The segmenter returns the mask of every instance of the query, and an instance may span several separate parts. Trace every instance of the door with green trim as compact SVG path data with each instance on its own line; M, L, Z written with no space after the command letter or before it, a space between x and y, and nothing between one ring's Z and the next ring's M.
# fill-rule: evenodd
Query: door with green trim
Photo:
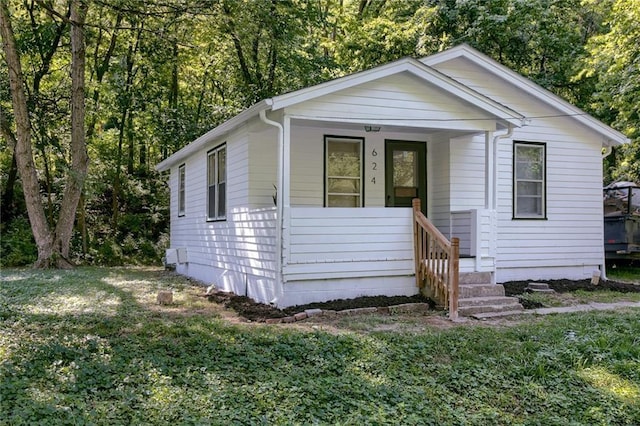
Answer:
M427 191L426 168L426 142L401 141L395 140L385 140L385 177L386 207L411 207L413 198L420 198L423 212L426 212Z

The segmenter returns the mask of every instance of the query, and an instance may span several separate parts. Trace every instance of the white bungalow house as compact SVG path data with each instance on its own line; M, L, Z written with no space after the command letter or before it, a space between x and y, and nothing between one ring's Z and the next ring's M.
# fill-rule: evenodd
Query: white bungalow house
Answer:
M416 268L422 262L415 260L412 199L420 199L422 212L446 238L459 237L459 273L482 272L494 283L524 279L582 279L604 269L602 188L602 152L627 141L626 137L546 90L465 44L420 60L406 58L362 72L261 101L188 145L157 165L158 171L170 171L171 211L171 242L166 259L176 264L177 272L278 307L366 295L416 295Z

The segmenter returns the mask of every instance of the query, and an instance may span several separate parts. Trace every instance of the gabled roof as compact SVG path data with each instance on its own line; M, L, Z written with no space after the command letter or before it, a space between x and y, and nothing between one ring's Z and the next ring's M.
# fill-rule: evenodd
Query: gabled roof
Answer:
M524 116L510 108L495 101L415 59L407 57L393 62L326 82L264 100L256 104L201 136L157 165L156 170L164 171L195 153L214 140L234 130L264 110L278 110L312 99L379 79L400 73L407 72L447 92L496 117L497 121L519 127L523 124Z
M505 80L564 114L570 117L603 136L603 146L617 145L630 142L626 136L598 120L584 111L568 102L523 76L485 55L467 44L462 44L445 51L420 59L420 62L434 68L439 64L462 57L470 61L501 79Z
M291 106L311 99L330 94L362 84L400 73L409 73L473 105L496 117L498 121L511 124L518 127L522 125L524 116L516 111L489 98L477 91L412 58L407 57L396 61L313 86L277 96L272 99L272 109L277 110Z

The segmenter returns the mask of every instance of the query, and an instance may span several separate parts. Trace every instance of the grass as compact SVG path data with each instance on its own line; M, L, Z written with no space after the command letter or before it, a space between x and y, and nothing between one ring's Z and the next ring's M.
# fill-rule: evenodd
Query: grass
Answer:
M607 268L607 275L609 279L640 284L640 266L638 266L638 262L634 264L630 264L610 265Z
M438 316L396 317L367 315L345 324L311 321L275 326L240 323L231 314L197 296L203 290L178 277L158 270L85 268L72 271L2 271L0 289L0 424L221 424L426 424L449 425L631 425L640 423L640 310L586 313L544 317L506 325L450 324ZM159 306L154 303L157 290L173 288L175 305Z
M640 302L640 292L632 293L624 293L608 290L591 291L579 290L565 293L525 293L520 296L522 299L541 304L545 307L554 307L594 303L603 303L630 302Z

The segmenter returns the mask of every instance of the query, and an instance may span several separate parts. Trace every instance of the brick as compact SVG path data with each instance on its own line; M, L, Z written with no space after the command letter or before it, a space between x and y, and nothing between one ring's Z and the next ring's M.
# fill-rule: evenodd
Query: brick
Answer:
M296 314L295 313L294 317L296 321L300 321L305 319L307 318L307 314L305 312L301 312Z
M269 318L264 321L268 324L277 324L282 323L282 318Z
M416 312L424 312L429 310L429 305L426 303L408 303L406 304L402 304L389 307L389 312L393 314L407 313Z
M304 311L307 315L309 318L317 315L321 315L323 312L323 310L321 309L309 309Z
M282 322L285 323L292 323L296 321L296 320L293 316L290 316L282 318Z

